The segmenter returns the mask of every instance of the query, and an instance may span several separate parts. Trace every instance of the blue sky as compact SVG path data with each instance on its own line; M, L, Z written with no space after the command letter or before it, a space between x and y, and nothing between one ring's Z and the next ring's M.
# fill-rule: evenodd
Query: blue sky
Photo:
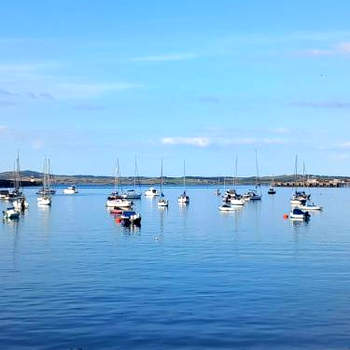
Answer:
M164 158L165 175L181 175L183 160L187 163L188 174L217 176L232 173L234 155L238 156L238 175L255 175L255 148L258 152L261 174L293 173L295 153L305 162L307 171L323 174L350 175L350 101L349 92L350 70L350 27L348 19L350 5L348 1L194 1L58 1L6 1L2 6L2 19L0 27L0 171L11 168L18 149L21 154L22 169L40 170L43 157L50 156L54 172L64 174L112 174L118 156L123 175L133 174L133 159L137 155L141 175L159 175L160 158Z

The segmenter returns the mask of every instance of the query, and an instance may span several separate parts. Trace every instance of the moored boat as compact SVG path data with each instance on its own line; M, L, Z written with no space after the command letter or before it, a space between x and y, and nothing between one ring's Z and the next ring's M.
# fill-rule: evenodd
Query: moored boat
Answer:
M14 219L18 219L19 217L20 212L16 209L14 207L10 207L3 211L3 218L6 219L12 220Z
M139 225L141 224L141 216L140 214L135 212L136 211L123 211L120 217L121 224L125 226L134 225L138 226Z
M70 186L64 189L63 192L65 194L74 194L78 193L78 190L76 186L75 185L71 185L73 186Z
M290 220L298 220L307 221L310 217L310 213L309 215L308 211L304 211L299 208L293 208L290 213L289 216Z
M38 205L42 205L49 206L51 205L51 196L49 195L41 195L37 197L37 201Z
M223 203L222 205L218 207L219 211L224 212L234 211L237 210L238 207L227 203Z
M157 189L153 187L150 187L149 189L144 192L146 193L144 193L146 197L154 197L159 196L159 193Z

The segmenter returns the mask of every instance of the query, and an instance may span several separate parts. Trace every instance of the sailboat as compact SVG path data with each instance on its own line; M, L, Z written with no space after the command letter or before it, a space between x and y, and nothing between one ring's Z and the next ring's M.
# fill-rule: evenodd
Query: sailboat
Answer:
M295 186L295 191L291 198L290 202L292 206L304 206L311 196L310 194L306 194L305 191L298 191L297 183L298 161L298 157L296 154L295 163L295 170L294 181L296 188Z
M164 195L163 190L163 160L161 160L161 169L160 186L160 199L158 201L158 206L161 207L168 207L168 201Z
M133 202L127 199L125 199L119 194L120 190L120 172L119 159L117 159L117 165L115 177L114 182L114 192L111 193L107 198L106 205L107 207L116 208L131 208L133 203Z
M129 189L122 193L121 196L122 198L127 199L141 199L141 193L136 191L136 182L138 178L138 175L137 160L135 156L135 166L133 182L133 189Z
M184 160L183 168L184 172L183 181L183 187L184 191L183 192L178 198L178 203L181 204L188 204L190 200L190 199L186 192L186 171L185 162Z
M21 187L20 168L19 154L18 152L15 164L14 175L14 187L13 191L8 194L8 199L12 201L13 206L16 210L23 211L29 207L29 205L24 195L21 191Z
M257 150L255 151L256 155L256 174L255 185L255 189L249 191L246 195L251 201L261 200L262 197L261 194L258 194L258 187L260 186L259 179L259 172L258 163Z
M43 169L43 186L41 190L37 199L38 206L39 205L51 205L50 183L49 176L49 162L48 158L44 158Z
M52 182L51 167L51 163L49 158L47 158L46 161L44 160L44 164L46 162L46 165L44 165L44 169L46 166L47 170L46 175L43 171L43 180L45 179L46 183L46 186L44 186L44 181L43 181L43 185L41 189L36 193L39 195L54 195L56 192L56 190L52 189L51 186Z
M242 206L246 203L245 202L241 195L238 194L236 190L237 177L238 165L238 159L236 155L235 162L235 171L233 179L233 190L231 195L230 193L230 201L231 205L236 206Z

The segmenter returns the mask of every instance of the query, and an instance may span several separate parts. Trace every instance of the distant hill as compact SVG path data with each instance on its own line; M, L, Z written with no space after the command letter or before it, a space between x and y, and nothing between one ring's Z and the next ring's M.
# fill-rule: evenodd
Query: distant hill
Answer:
M53 181L56 184L94 184L99 185L114 184L114 176L75 175L52 175ZM233 177L219 177L187 176L186 179L187 184L192 185L213 185L217 184L224 185L224 180L227 185L233 184ZM20 172L23 185L39 186L42 182L43 173L29 170L24 170ZM294 180L295 175L280 175L278 176L263 176L259 178L259 183L264 184L270 184L273 180L277 182L289 182ZM9 171L0 173L0 187L8 187L12 185L13 173L14 172ZM160 180L159 177L139 177L137 181L141 184L150 185L158 184ZM310 178L321 180L327 180L336 178L343 180L350 180L350 177L340 176L336 177L330 176L306 175ZM236 181L239 184L255 184L256 179L254 175L249 177L238 177ZM164 182L168 184L181 185L183 181L183 177L164 177ZM133 177L120 177L120 184L132 184L134 180Z

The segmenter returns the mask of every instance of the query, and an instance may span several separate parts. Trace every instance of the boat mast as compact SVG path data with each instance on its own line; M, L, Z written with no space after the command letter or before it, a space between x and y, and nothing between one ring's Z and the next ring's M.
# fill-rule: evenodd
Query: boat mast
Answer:
M257 150L255 150L256 160L256 186L255 186L257 190L258 186L259 172L258 161Z
M238 158L236 154L235 161L235 166L234 181L234 189L236 189L237 177L237 170Z
M161 169L160 184L160 192L161 196L163 194L162 190L163 184L163 159L161 159Z
M295 191L296 193L298 188L297 183L297 179L298 163L298 155L296 155L295 160L295 172L294 183L295 187Z
M42 190L45 191L46 189L46 157L44 157L43 162L43 171Z
M15 179L15 190L18 191L20 190L20 181L21 183L20 176L20 166L19 155L19 151L17 154L16 162Z
M119 158L117 158L116 170L115 171L114 187L114 191L115 193L119 192L120 182L120 171L119 162Z
M51 174L50 176L51 170L51 165L50 160L51 159L47 158L47 186L48 190L50 189L51 181Z
M184 175L183 177L183 181L184 193L186 190L186 168L185 161L184 159L183 168Z
M135 191L136 185L136 177L137 163L136 156L135 154L134 165L134 172L133 187Z

